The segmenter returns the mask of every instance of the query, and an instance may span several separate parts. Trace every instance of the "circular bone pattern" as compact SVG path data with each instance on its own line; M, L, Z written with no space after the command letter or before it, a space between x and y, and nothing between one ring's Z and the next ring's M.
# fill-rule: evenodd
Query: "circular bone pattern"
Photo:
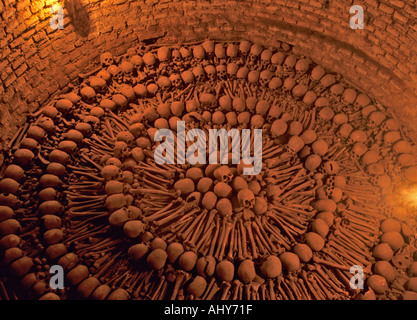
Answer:
M417 273L413 192L417 179L417 168L413 145L398 122L376 102L346 84L339 75L330 73L307 58L293 55L290 45L284 43L278 48L266 48L249 42L227 43L206 41L181 46L149 45L130 49L124 56L116 57L107 52L100 56L101 67L71 84L65 92L37 111L11 141L9 155L0 172L0 229L4 288L23 298L38 299L144 299L265 300L298 299L415 299ZM201 128L207 135L210 128L262 129L263 170L256 176L242 175L245 164L159 165L155 163L153 153L157 145L153 138L157 129L166 128L176 131L178 120L186 121L186 129ZM49 289L50 266L60 264L65 270L65 290ZM365 286L362 291L349 286L352 265L364 266Z

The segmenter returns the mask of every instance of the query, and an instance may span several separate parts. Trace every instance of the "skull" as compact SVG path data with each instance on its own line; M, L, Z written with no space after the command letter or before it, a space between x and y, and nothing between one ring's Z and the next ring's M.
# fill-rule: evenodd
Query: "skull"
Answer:
M168 79L175 88L181 88L183 84L183 83L182 79L180 75L176 73L174 73L170 75L169 79Z
M133 65L137 72L141 71L143 69L144 63L144 62L142 57L138 55L135 55L130 58L130 61Z
M100 55L100 63L101 63L103 67L107 67L113 64L114 63L114 59L112 54L109 52L104 52L104 53Z
M236 63L232 62L228 64L226 70L228 77L231 80L233 80L237 78L237 73L239 69L239 67Z
M217 43L215 46L215 50L214 52L217 59L221 60L226 58L226 51L222 43Z
M123 141L116 141L114 145L113 151L114 153L114 157L118 158L118 159L122 160L130 156L130 151L127 144Z
M322 66L317 65L317 66L313 68L311 72L310 79L315 83L319 81L325 74L326 73Z
M363 109L365 107L370 104L371 100L368 96L362 93L360 93L357 97L354 103L354 111L358 111Z
M175 64L176 63L178 65L182 63L182 58L181 54L179 50L176 49L172 51L172 58Z
M339 129L336 135L337 135L338 138L343 139L347 139L352 131L353 131L353 126L348 123L344 123Z
M273 75L274 74L270 71L268 70L264 70L260 73L259 77L259 81L262 87L267 87Z
M149 70L154 70L156 67L156 59L155 55L151 52L148 52L143 55L143 60L146 66Z
M274 72L277 67L277 66L282 65L286 57L286 55L285 54L281 52L276 52L278 53L273 54L271 58L271 63L273 69L275 69L271 72Z
M52 119L48 117L44 116L39 120L38 125L39 126L45 130L46 132L50 132L54 131L55 127L55 125Z
M246 67L241 67L237 72L236 76L240 83L242 83L246 81L246 78L249 72L249 69Z
M369 115L368 122L368 127L371 128L375 129L375 128L379 127L386 118L386 115L380 111L374 111Z
M231 170L228 166L224 165L216 169L213 174L216 179L221 182L225 182L227 183L231 182L233 178L233 174Z
M396 142L402 139L399 131L389 131L385 133L383 137L384 142L384 146L389 147L390 147Z
M91 104L95 102L96 95L95 91L92 87L88 86L84 86L80 91L80 95L82 98L82 100L89 104Z
M134 67L133 63L127 61L123 61L119 66L119 68L122 73L124 77L124 79L128 81L132 79L134 68Z
M227 78L227 69L225 65L220 64L216 66L217 77L222 80L226 80Z
M189 84L194 82L194 75L192 71L190 70L186 70L182 72L181 77L185 84Z
M286 78L283 83L283 91L288 94L289 93L290 93L292 89L293 89L296 84L296 80L294 78L290 77L288 78Z
M110 65L107 69L107 70L111 75L113 80L119 83L122 83L123 79L123 74L119 68L115 65Z
M345 89L343 85L339 83L335 84L330 87L330 98L332 101L336 101L336 102L340 101L341 97Z
M367 139L367 135L365 131L361 130L353 130L349 136L348 142L349 144L353 144L357 142L363 143L366 142Z
M309 68L309 61L306 59L302 59L298 60L295 66L296 74L297 78L300 78L306 74Z
M188 48L182 47L179 50L179 51L184 62L188 64L191 63L192 57L190 50L186 49Z
M164 76L160 76L157 81L157 85L163 90L161 91L167 92L169 91L172 85L172 84L168 77Z
M193 47L193 54L194 60L197 64L201 64L205 58L206 53L202 45L197 45Z
M398 121L391 118L388 119L382 123L381 128L384 132L390 131L399 130L400 126L399 122Z
M117 181L123 177L122 172L120 168L114 165L107 165L103 167L101 171L101 176L107 181L113 180L117 180Z
M248 208L253 208L253 207L255 203L255 197L253 192L249 189L243 189L239 191L237 195L238 201L241 207Z
M293 96L295 99L296 100L301 100L308 90L308 88L306 85L302 84L297 84L293 87L292 92Z
M203 47L208 56L211 57L214 55L215 47L215 46L214 42L208 39L206 39L202 44Z
M100 78L101 78L107 82L109 82L111 79L111 74L106 70L103 69L99 71L96 76Z
M244 57L246 57L251 49L251 45L252 45L249 41L245 40L241 42L240 41L239 48L240 54Z
M258 61L259 58L262 52L262 46L261 46L258 44L253 44L250 49L249 56L248 54L249 61L254 62Z
M199 65L199 66L194 67L192 71L195 77L196 82L199 83L203 83L206 79L205 71L204 71L203 67Z
M212 65L207 65L204 69L205 73L206 73L209 80L213 82L216 81L217 76L217 72L216 67L215 67Z
M272 77L268 84L268 88L271 90L272 90L277 93L281 88L283 83L282 84L282 80L278 77Z
M296 56L292 55L290 55L285 59L284 63L283 68L284 66L284 72L288 74L292 72L293 72L294 68L296 64L297 60Z
M255 70L251 70L248 74L247 76L248 82L252 85L257 85L260 77L260 75L259 71Z
M354 102L357 96L356 92L355 90L351 88L346 88L348 89L345 89L342 95L341 100L344 104L346 106L352 105Z
M163 46L164 47L160 47L157 51L157 57L160 62L166 62L170 60L171 58L171 49L167 47Z
M368 149L366 145L360 142L356 142L352 147L350 151L350 158L355 161L361 159L359 158L368 151Z
M336 78L335 76L330 74L326 74L321 78L319 83L314 89L315 92L319 94L320 94L329 87L335 83L336 83Z
M266 49L264 50L263 50L260 57L261 61L261 65L262 69L268 69L270 65L271 61L272 54L273 54L271 50L267 49Z
M234 59L238 56L239 52L239 49L237 45L233 44L229 44L227 47L226 52L227 57L228 57L233 60Z

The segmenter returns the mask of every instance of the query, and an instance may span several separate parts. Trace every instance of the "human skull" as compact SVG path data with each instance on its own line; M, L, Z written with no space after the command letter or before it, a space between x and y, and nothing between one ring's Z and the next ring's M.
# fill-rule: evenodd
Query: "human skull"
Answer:
M298 78L299 78L305 75L307 72L309 68L309 61L306 59L301 59L299 60L298 60L295 66L296 74Z
M266 49L264 50L263 50L260 57L261 61L261 65L262 69L268 69L270 66L271 60L271 56L272 58L273 53L270 49Z
M386 118L386 115L380 111L374 111L369 115L368 122L368 127L370 128L374 128L379 127Z
M253 207L255 203L255 196L253 192L249 189L243 189L239 191L237 195L238 201L241 207L246 208L253 208Z
M220 64L216 66L217 77L222 80L226 80L227 78L227 67L224 65Z
M160 62L165 62L170 60L172 55L171 50L169 47L163 46L157 50L157 57Z
M251 70L248 74L247 77L247 81L248 79L249 84L253 85L257 85L259 81L260 75L259 71L255 70Z
M231 59L235 59L238 55L239 53L239 49L237 45L233 44L228 44L226 51L226 55Z
M208 39L206 39L202 44L203 47L208 56L210 57L214 55L215 45L213 41Z
M214 50L215 56L216 58L220 60L221 59L225 59L226 57L226 51L223 44L221 43L217 43L215 46L215 52Z
M174 73L170 75L169 79L168 79L175 88L181 88L183 84L183 83L182 79L180 75L176 73Z
M137 72L142 70L144 65L144 62L142 57L138 55L135 55L130 58L130 61L133 65Z
M130 156L130 151L128 145L123 141L116 141L114 144L113 153L114 151L114 157L118 158L118 159L122 160Z
M203 67L199 65L200 66L196 66L192 71L195 77L196 82L201 83L205 81L206 79L205 71L204 71Z
M310 78L313 82L317 82L324 76L326 72L325 72L324 68L319 65L318 65L312 69L311 73Z
M250 41L244 40L240 42L239 47L240 54L244 57L246 57L251 49L251 45L253 45L249 42Z
M319 94L321 94L321 93L332 85L336 83L336 79L335 75L329 74L325 74L320 80L318 84L314 89L315 92Z
M271 78L272 78L273 74L273 73L268 70L264 70L260 73L259 77L259 81L262 87L267 87Z
M123 61L119 66L119 68L123 75L125 80L126 80L130 81L128 80L132 79L134 68L134 64L128 61Z
M143 60L147 68L151 70L155 69L156 65L156 59L155 55L151 52L148 52L143 55Z
M215 67L212 65L207 65L204 69L205 73L206 73L209 80L213 82L216 81L217 76L217 72L216 67Z
M103 67L107 67L113 64L114 63L114 59L113 55L109 52L105 52L100 55L100 63L101 63Z
M284 92L288 94L289 93L290 93L292 89L293 89L296 84L296 80L294 78L290 77L288 78L286 78L283 83L283 87L282 87Z
M193 47L193 53L194 61L198 64L202 63L205 58L206 53L202 45L197 45Z
M278 65L282 65L286 57L287 56L283 53L281 52L277 52L271 56L271 62L272 66L276 68ZM273 72L276 70L272 71Z
M279 91L281 88L283 83L281 79L282 78L276 77L272 77L274 78L271 78L268 84L268 88L271 90L273 90L275 92Z
M228 165L223 165L216 169L213 174L216 179L221 182L225 182L227 183L231 182L233 178L233 174L231 170Z
M400 126L399 122L397 120L390 118L388 119L382 123L381 127L382 131L386 132L389 131L399 130Z
M284 63L283 68L284 66L284 72L287 73L291 73L293 71L296 64L297 60L296 56L292 55L290 55L285 59Z
M371 100L368 96L362 93L360 93L357 97L354 103L354 110L357 111L361 110L365 107L370 104Z
M193 72L190 70L186 70L181 73L181 78L184 82L184 83L188 85L188 84L193 83L195 79L194 76Z
M237 78L237 73L239 69L239 67L236 63L232 62L228 64L226 70L228 77L231 80L233 80Z
M241 67L237 72L236 76L240 83L242 83L246 81L246 78L249 72L249 69L246 67Z
M293 87L292 92L293 96L295 100L301 100L308 90L308 88L306 85L299 83L301 84L297 84Z
M248 57L251 62L257 62L262 52L262 46L258 44L253 44L250 49L250 51Z
M164 76L160 76L157 81L157 85L163 90L161 91L167 92L169 91L172 85L172 84L168 77Z
M91 104L95 102L96 94L95 90L92 87L88 86L84 86L80 91L80 96L81 96L83 101L89 104Z
M184 47L181 47L179 50L180 53L182 58L185 63L190 63L192 59L192 56L190 50Z
M343 93L341 99L341 100L345 106L349 106L353 104L357 96L357 94L355 90L351 88L346 88Z
M331 96L329 96L332 101L336 101L336 102L340 101L342 95L345 89L343 85L339 83L336 83L330 87L329 94Z
M122 83L123 78L123 74L119 68L115 65L110 65L107 69L107 70L111 75L113 80L119 83Z
M336 134L338 138L343 139L347 139L352 131L353 129L352 125L348 123L344 123L346 124L341 125L337 133Z
M172 58L175 64L176 63L177 65L182 63L182 57L180 51L176 49L175 48L172 52Z
M103 167L101 171L101 175L106 181L115 180L120 181L118 180L122 178L122 172L120 168L114 165L107 165Z

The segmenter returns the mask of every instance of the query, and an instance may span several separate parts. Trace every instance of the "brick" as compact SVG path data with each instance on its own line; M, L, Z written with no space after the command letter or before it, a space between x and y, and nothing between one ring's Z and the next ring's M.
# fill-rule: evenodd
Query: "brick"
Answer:
M382 11L388 14L392 14L394 11L394 9L389 6L385 5L384 3L380 3L379 8Z
M393 18L405 24L407 23L409 19L400 13L396 10L394 12Z
M23 64L19 67L19 68L15 70L16 75L20 77L28 68L28 67L26 63L25 63Z
M13 73L11 73L4 81L4 85L6 88L10 86L14 81L16 81L17 78L15 74Z
M391 2L389 3L399 8L404 8L405 4L403 1L399 0L392 0L388 1Z

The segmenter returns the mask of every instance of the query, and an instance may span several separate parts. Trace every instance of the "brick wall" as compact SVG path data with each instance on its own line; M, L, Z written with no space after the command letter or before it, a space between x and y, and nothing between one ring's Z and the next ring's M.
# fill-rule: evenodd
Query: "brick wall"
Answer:
M25 120L25 115L47 102L50 97L61 90L80 73L93 69L97 64L100 52L110 51L118 56L140 39L154 35L165 35L164 42L199 40L209 37L214 39L235 40L244 38L271 46L282 40L292 44L296 53L309 56L316 62L333 71L341 74L354 85L376 99L382 104L393 109L396 115L412 130L417 119L417 13L416 0L358 0L353 3L365 7L365 30L351 30L349 26L351 0L199 0L195 1L163 0L67 0L63 1L47 0L0 0L1 23L0 28L0 128L0 146ZM65 25L63 30L53 30L49 25L51 6L57 3L64 5Z

